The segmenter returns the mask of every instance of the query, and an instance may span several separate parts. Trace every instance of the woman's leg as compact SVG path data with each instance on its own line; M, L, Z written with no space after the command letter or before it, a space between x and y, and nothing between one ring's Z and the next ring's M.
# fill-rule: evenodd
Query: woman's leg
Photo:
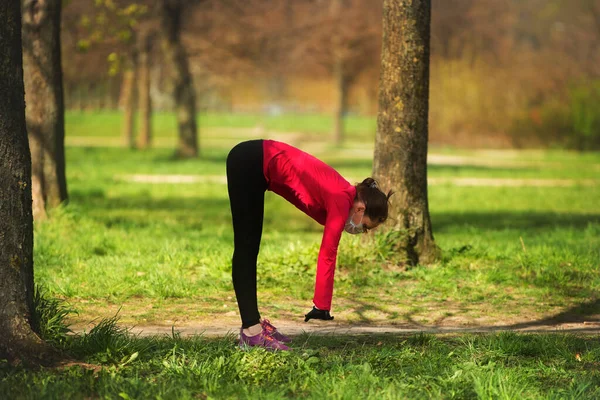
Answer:
M257 286L256 282L257 270L257 262L262 232L264 209L264 195L267 185L263 172L263 159L262 140L254 140L240 143L231 150L227 159L227 179L234 234L234 251L232 261L232 278L242 322L242 327L247 328L260 323L260 316L257 304Z

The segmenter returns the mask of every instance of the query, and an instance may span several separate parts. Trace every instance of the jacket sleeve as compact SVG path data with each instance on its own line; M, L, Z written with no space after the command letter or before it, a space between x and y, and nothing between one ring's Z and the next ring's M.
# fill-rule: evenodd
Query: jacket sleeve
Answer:
M315 288L313 302L316 307L323 310L330 310L332 301L334 282L334 278L338 248L346 220L348 216L349 208L347 205L339 204L334 203L328 210L325 226L317 263L317 268Z

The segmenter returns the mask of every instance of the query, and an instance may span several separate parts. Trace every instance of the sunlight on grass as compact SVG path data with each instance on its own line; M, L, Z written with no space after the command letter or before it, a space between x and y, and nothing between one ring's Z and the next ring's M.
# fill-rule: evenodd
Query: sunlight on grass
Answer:
M506 315L518 320L520 314L529 319L555 313L597 296L600 283L596 270L600 256L600 222L596 201L600 196L600 187L465 187L448 184L431 186L429 192L434 234L445 255L441 264L407 269L393 256L393 242L380 232L369 238L343 237L340 245L333 310L349 321L366 321L402 322L407 318L424 323L492 323ZM120 178L124 173L224 176L225 149L205 149L206 157L196 160L174 161L166 148L142 152L123 149L69 147L67 152L71 204L54 212L50 221L36 225L36 279L51 293L76 302L83 323L98 317L98 304L124 304L123 316L134 322L136 317L128 313L127 300L142 298L154 301L186 300L193 304L220 302L231 296L230 259L233 249L227 189L223 182L170 183L135 183ZM267 192L264 236L259 263L259 297L277 302L273 317L296 315L299 303L276 299L294 299L310 306L322 227L277 196ZM372 164L337 155L331 165L355 176L369 176ZM437 165L430 175L460 174L473 168ZM166 319L156 310L143 316L145 324ZM502 169L481 169L490 178L505 175ZM366 313L358 310L374 306L377 313ZM88 313L86 304L95 304Z
M69 338L60 348L93 365L104 366L94 371L75 367L57 371L46 369L35 371L4 368L0 363L0 397L5 398L86 398L90 397L121 398L346 398L384 399L411 398L504 398L508 399L595 398L600 394L600 375L596 364L600 346L596 339L557 334L547 335L528 335L509 333L439 337L423 334L405 336L383 335L359 336L317 336L301 335L294 338L291 352L269 352L262 349L239 351L232 336L214 339L198 336L183 338L175 331L169 336L139 338L131 335L117 325L118 319L113 317L100 321L91 331Z
M70 202L35 227L35 279L42 288L36 317L44 337L69 355L103 368L28 371L9 367L0 359L0 398L319 398L376 399L419 398L593 399L599 397L598 338L572 335L499 333L432 336L427 334L350 336L305 334L295 337L291 352L239 351L233 338L181 337L176 324L238 318L230 271L233 238L226 185L224 165L228 149L249 133L222 130L223 126L253 130L258 123L277 130L299 125L298 119L264 121L257 117L205 116L199 120L207 131L200 160L175 161L170 144L145 152L118 148L119 116L68 114L69 134L117 138L117 147L67 147ZM340 323L433 326L516 326L552 318L583 321L598 314L600 247L600 185L548 186L461 186L448 181L429 186L429 202L436 241L444 251L442 260L434 265L407 267L393 249L401 232L380 232L364 237L344 236L340 244L332 313ZM322 227L277 196L267 192L263 239L259 261L259 302L271 318L298 322L311 305ZM429 166L429 177L456 177L596 180L600 156L556 151L492 152L436 148L443 156ZM322 120L308 118L297 129L308 136L299 139L347 177L368 177L372 168L369 130L357 123L351 143L337 149L310 135L327 130ZM153 324L173 327L170 336L136 338L125 326ZM151 176L177 175L212 178L208 180L142 182L123 178L136 174ZM171 115L156 115L157 136L170 140ZM67 336L69 322L86 328ZM488 165L490 160L513 163Z

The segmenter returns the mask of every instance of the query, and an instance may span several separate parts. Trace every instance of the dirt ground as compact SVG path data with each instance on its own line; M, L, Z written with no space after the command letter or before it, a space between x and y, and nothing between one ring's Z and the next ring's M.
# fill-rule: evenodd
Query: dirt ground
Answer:
M495 332L510 331L525 333L562 333L596 335L600 335L600 321L571 323L537 324L527 324L484 326L467 327L463 326L416 326L408 324L404 325L371 325L338 323L334 321L329 322L323 321L311 321L306 323L302 320L296 321L281 320L272 322L286 335L295 336L303 334L318 335L356 335L385 334L406 335L419 333L436 334L491 333ZM170 336L176 333L184 337L199 335L210 337L222 337L230 335L238 335L240 322L223 322L214 320L200 323L188 323L184 325L175 324L171 326L158 325L136 326L127 326L131 334L142 336ZM78 325L72 327L73 331L78 333L89 331L90 327Z
M312 320L306 323L301 316L297 318L279 318L271 322L287 335L295 336L303 334L318 335L348 335L393 334L399 335L421 333L440 334L487 333L507 331L526 333L564 333L594 335L600 335L600 314L582 315L567 311L547 318L541 317L534 319L522 319L513 317L488 319L478 321L468 318L456 318L436 323L422 324L414 321L389 323L384 320L374 320L368 323L362 322L350 322L342 317L331 321ZM233 312L194 320L166 320L162 323L140 324L136 325L125 322L119 325L127 328L132 334L141 336L172 335L176 333L183 336L203 335L209 337L219 337L238 334L240 327L238 314ZM95 325L94 321L87 324L75 323L70 327L75 333L88 332Z

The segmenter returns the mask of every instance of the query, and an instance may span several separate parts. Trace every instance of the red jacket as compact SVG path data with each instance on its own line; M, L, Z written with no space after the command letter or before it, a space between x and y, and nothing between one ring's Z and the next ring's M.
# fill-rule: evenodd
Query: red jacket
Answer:
M314 157L298 149L284 143L270 140L263 140L263 170L269 190L281 196L325 227L318 258L315 291L313 301L317 308L330 311L333 292L335 267L339 242L356 195L356 189L336 171L328 165Z

